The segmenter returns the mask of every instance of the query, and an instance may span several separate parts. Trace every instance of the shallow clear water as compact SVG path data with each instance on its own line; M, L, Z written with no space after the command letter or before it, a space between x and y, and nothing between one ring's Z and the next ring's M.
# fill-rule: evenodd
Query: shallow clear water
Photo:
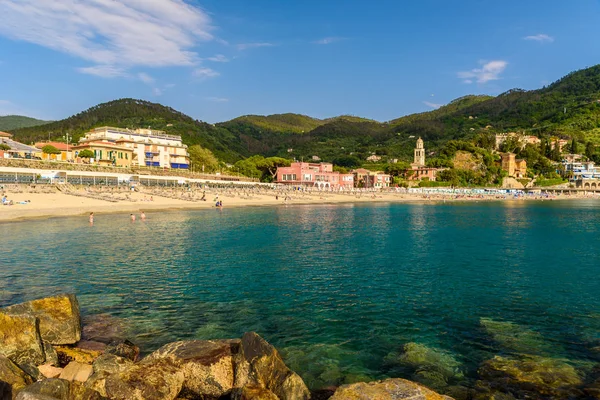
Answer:
M496 355L518 351L582 361L593 360L591 349L600 342L600 254L599 250L600 202L590 201L575 202L518 202L431 205L301 206L151 213L146 222L129 223L128 215L97 215L95 226L89 227L86 217L53 219L0 224L0 306L63 292L76 292L85 315L104 313L126 320L130 337L147 352L177 339L239 337L246 331L255 330L281 350L289 365L300 373L313 388L360 378L376 378L407 373L390 362L388 356L409 341L435 348L457 360L466 376L474 379L478 364ZM516 334L531 350L499 340L482 327L481 318L514 322L524 334Z

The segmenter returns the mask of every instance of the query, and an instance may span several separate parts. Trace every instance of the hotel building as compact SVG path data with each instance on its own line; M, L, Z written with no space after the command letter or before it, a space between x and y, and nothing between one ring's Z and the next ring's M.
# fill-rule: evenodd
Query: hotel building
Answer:
M120 166L140 166L179 169L189 169L189 158L187 146L183 144L180 136L169 135L162 131L147 129L138 129L134 130L110 127L100 127L92 130L79 140L79 144L73 149L77 151L88 149L93 151L102 164L108 162Z
M294 162L288 167L278 167L276 177L276 183L300 186L311 186L321 188L338 188L350 189L354 187L354 174L343 174L333 171L333 164L327 163Z

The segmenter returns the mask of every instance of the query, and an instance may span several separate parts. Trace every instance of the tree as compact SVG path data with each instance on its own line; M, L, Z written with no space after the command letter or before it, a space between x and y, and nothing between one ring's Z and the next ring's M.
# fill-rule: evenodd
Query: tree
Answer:
M204 172L214 172L218 170L219 166L219 162L211 151L198 145L192 145L188 150L189 155L191 163L195 166L196 169L200 169Z
M590 141L589 140L586 144L585 150L585 154L588 159L592 159L594 156L596 152L596 150L594 144Z
M561 156L560 145L558 141L558 140L554 142L554 146L552 149L551 156L550 158L555 161L559 161L561 160Z
M260 160L256 164L256 168L263 172L263 180L268 180L269 177L272 182L276 175L278 167L291 166L291 161L287 159L279 157L270 157Z
M12 148L8 145L3 143L0 143L0 150L9 150Z
M397 162L399 163L390 164L386 165L385 170L386 173L394 177L405 176L407 170L409 170L410 166L407 162Z
M573 154L577 154L577 143L575 138L573 138L570 147L570 153Z
M46 145L42 147L42 152L46 154L59 154L62 152L54 146L52 145Z
M361 160L354 156L341 156L334 159L333 160L333 164L336 165L343 167L352 169L358 167L362 164Z
M84 149L78 153L78 157L83 158L94 158L95 156L94 152L93 151L88 149Z
M238 161L234 165L235 167L242 175L250 177L259 179L262 175L262 171L259 170L256 166L256 162L252 161L253 157Z

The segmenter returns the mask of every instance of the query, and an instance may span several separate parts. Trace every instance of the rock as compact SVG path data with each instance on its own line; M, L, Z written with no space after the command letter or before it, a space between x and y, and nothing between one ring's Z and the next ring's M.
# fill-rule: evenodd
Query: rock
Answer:
M110 343L106 348L105 353L112 354L121 357L126 358L134 362L136 361L140 353L140 348L128 340L121 340Z
M5 400L9 400L13 399L13 391L11 385L6 382L0 380L0 399Z
M5 313L0 310L0 354L7 357L17 364L29 364L37 365L42 364L45 360L45 356L38 328L38 322L35 317L26 315L14 315Z
M105 343L94 341L81 340L76 344L75 348L82 350L90 351L95 352L102 354L106 351L107 346Z
M90 377L84 384L85 387L95 391L102 395L102 396L107 397L106 388L106 380L111 374L105 371L99 371L93 373Z
M508 357L497 356L484 362L479 369L480 380L476 385L480 392L495 392L510 393L517 398L539 398L543 397L558 398L579 398L582 394L579 387L583 382L582 378L573 366L563 360L534 356Z
M58 355L59 363L60 366L65 366L72 361L75 361L86 364L92 364L102 353L101 351L86 349L77 347L65 346L54 346L55 349Z
M242 388L236 389L232 392L231 396L231 400L280 400L274 393L267 389L259 386L245 386Z
M541 355L556 354L556 345L545 341L543 337L540 333L527 329L515 323L503 321L498 321L487 318L481 318L480 323L493 340L499 344L502 349L519 354L530 354Z
M376 381L367 383L357 383L348 385L344 385L338 388L330 400L400 400L404 399L411 400L452 400L452 398L437 393L425 387L413 382L397 378L380 381Z
M33 379L9 359L7 357L0 355L0 381L4 382L5 387L0 393L4 392L13 394L13 397L18 392L33 382ZM8 398L12 398L5 393L0 399Z
M399 353L391 353L386 358L386 362L409 370L412 375L412 379L429 387L440 390L452 383L462 380L464 377L462 370L462 364L451 354L443 350L429 347L418 343L411 342L404 345Z
M104 354L98 358L94 361L93 366L94 374L103 371L111 374L116 373L122 372L124 371L133 365L132 361L126 358L121 357L111 354Z
M59 377L61 379L69 381L74 381L85 382L92 375L93 371L92 365L87 364L83 364L75 361L72 361L65 367Z
M102 400L106 398L102 396L98 392L86 387L82 383L78 382L71 382L69 396L69 400Z
M6 313L13 314L27 314L39 318L39 330L41 338L48 343L57 345L74 344L81 339L81 323L79 309L79 305L74 294L67 294L35 300L7 307L2 310Z
M106 376L98 379L94 379L94 385L102 395L104 392L108 398L118 400L172 400L176 398L183 388L184 376L180 366L176 365L171 359L156 359L137 364L120 373Z
M84 317L84 325L82 331L82 339L87 340L100 342L108 344L117 340L121 340L126 337L125 332L126 330L124 321L108 314L99 314L95 315Z
M300 377L286 366L276 349L257 334L253 332L248 332L243 335L241 345L244 358L249 364L248 382L269 389L282 400L302 400L310 398L310 392Z
M58 354L52 345L46 342L43 342L43 346L46 359L45 361L46 363L51 365L58 366L59 364Z
M43 364L45 365L38 366L38 369L42 375L46 378L58 378L62 372L64 370L61 368L55 367L49 364Z
M168 359L175 365L179 366L184 376L184 389L189 392L198 396L219 397L230 391L234 385L234 367L232 353L232 341L225 340L211 341L193 340L176 342L168 344L155 351L142 361L143 363L161 359Z
M28 386L17 395L16 400L26 400L35 399L44 400L48 399L69 400L70 385L69 382L61 379L46 379L32 384Z

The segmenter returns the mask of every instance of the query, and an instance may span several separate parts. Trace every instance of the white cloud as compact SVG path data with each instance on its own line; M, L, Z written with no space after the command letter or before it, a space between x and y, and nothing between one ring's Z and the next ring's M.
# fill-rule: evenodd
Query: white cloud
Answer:
M140 73L138 73L138 78L143 82L147 84L150 84L155 82L155 79L146 73L142 72Z
M93 63L93 66L80 68L80 72L106 77L124 76L122 72L134 66L156 67L173 66L190 66L197 63L199 56L192 50L199 42L213 39L211 20L204 11L181 0L162 0L158 1L136 0L1 0L0 5L0 35L16 40L25 41L68 54Z
M156 96L160 96L164 93L163 92L160 88L155 87L154 89L153 87L153 94Z
M245 50L253 48L267 47L271 47L275 45L274 44L266 42L260 42L256 43L244 43L236 45L237 49L240 50Z
M536 34L538 35L533 35L524 37L523 39L525 40L536 41L542 43L550 43L554 41L554 38L546 34Z
M325 45L337 42L342 40L345 38L339 37L326 37L319 40L313 42L314 44Z
M437 109L443 106L443 104L439 104L426 101L423 101L423 104L434 109Z
M217 77L221 74L220 73L210 68L202 67L203 68L198 68L193 71L192 75L197 78L204 80L205 79Z
M229 62L229 59L225 56L221 54L220 54L215 55L215 56L207 58L208 61L219 62Z
M113 65L95 65L97 66L78 68L77 70L82 73L96 76L106 78L123 77L128 76L124 68L112 66Z
M206 97L205 99L212 102L222 103L224 102L228 102L229 100L228 98L212 97Z
M493 61L485 62L481 61L482 67L480 68L476 68L469 71L458 72L458 77L462 79L464 83L468 83L469 84L475 81L478 83L486 83L490 81L497 80L501 79L500 74L506 69L508 62L501 60L495 60Z

